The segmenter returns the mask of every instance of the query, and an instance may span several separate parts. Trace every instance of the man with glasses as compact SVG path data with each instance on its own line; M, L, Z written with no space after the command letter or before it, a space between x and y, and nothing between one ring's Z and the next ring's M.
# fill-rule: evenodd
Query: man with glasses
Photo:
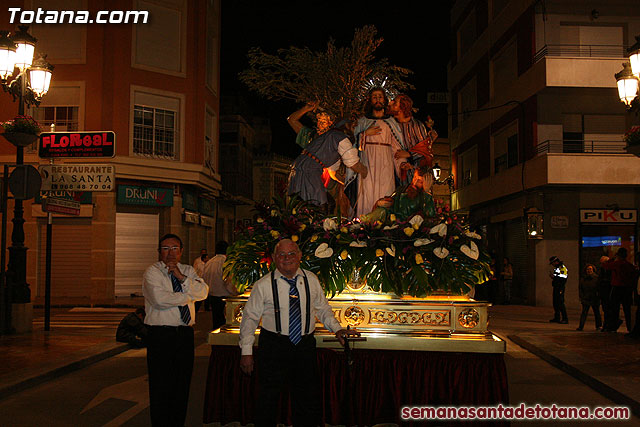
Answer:
M256 426L275 426L280 395L288 385L290 391L293 425L317 426L321 423L318 388L316 348L314 333L316 317L344 344L344 337L348 335L358 335L358 331L342 329L335 317L316 275L300 268L302 254L297 244L288 239L283 239L276 246L274 252L276 270L255 282L243 311L239 342L241 349L240 367L245 374L251 374L253 370L253 348L255 330L262 319L258 351L259 393L254 421Z
M148 329L147 350L151 421L153 426L165 425L178 426L184 425L187 411L189 392L194 360L194 333L195 313L194 302L206 299L208 292L208 286L196 273L192 266L179 263L184 248L181 239L175 234L166 234L160 239L158 248L160 260L148 267L143 276L143 293L145 300L145 323Z

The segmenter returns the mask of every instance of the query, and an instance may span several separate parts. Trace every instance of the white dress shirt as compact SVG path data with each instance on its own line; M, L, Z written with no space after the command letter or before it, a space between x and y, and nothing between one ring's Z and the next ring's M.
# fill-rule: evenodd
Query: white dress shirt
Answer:
M262 327L272 332L277 333L271 281L271 273L269 273L254 283L250 296L243 310L239 342L242 355L251 355L255 337L255 332L262 318ZM335 317L317 277L314 273L304 270L308 279L311 305L309 333L314 331L316 318L322 322L327 329L334 333L341 329L341 325ZM282 278L282 274L276 268L275 275L278 293L281 323L281 333L288 336L289 320L289 293L290 285ZM304 276L302 270L298 268L296 284L300 298L301 318L303 334L306 328L306 294L304 282Z
M192 264L198 276L202 277L203 270L205 265L205 263L201 258L201 256L198 256L194 261Z
M145 300L146 315L144 321L146 325L165 326L181 326L185 325L181 318L179 306L188 305L191 316L190 326L195 323L195 312L194 301L206 299L208 292L208 286L196 273L193 267L185 264L178 264L179 271L187 277L182 284L183 292L174 292L171 278L168 272L168 268L164 262L158 261L147 268L144 274L142 287Z
M223 265L226 260L226 255L222 254L217 254L205 264L201 278L202 277L209 287L209 295L221 297L237 294L237 292L232 292L234 286L224 281L222 277L223 269L222 270Z

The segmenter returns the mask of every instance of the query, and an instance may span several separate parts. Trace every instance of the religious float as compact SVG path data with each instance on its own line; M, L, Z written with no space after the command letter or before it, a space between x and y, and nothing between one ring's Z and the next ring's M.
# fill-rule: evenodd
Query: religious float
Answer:
M481 286L488 279L490 258L483 246L481 236L443 203L435 204L429 193L432 180L415 172L414 180L377 204L373 212L356 218L340 214L342 204L337 202L334 214L294 195L257 205L254 220L228 249L224 272L242 294L227 299L226 312L227 324L209 334L208 341L212 347L205 400L204 422L248 424L253 420L257 371L251 377L241 374L238 341L242 311L254 282L275 268L272 255L276 243L284 237L296 241L303 253L301 267L316 274L324 288L336 317L344 327L358 328L362 335L344 347L319 323L315 326L324 422L333 425L369 425L401 422L400 413L403 406L495 405L508 403L507 379L504 362L505 342L488 330L488 303L474 300L468 296L476 285ZM266 55L257 49L249 53L251 67L242 77L251 88L271 99L291 98L303 102L314 100L333 117L359 117L364 92L372 86L388 85L392 90L408 88L402 79L410 71L389 65L384 59L373 63L373 52L382 40L375 38L375 27L357 30L351 47L338 49L330 41L326 52L316 53L303 49L280 50L279 56ZM343 88L327 86L327 70L352 74L330 80L360 82ZM281 423L290 424L289 402L281 402ZM307 77L292 82L292 75ZM296 70L289 70L290 64L296 64Z

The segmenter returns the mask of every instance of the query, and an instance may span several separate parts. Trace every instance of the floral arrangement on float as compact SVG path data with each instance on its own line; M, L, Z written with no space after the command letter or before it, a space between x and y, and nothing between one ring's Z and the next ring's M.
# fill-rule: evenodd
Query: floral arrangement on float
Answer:
M407 295L418 297L439 293L462 295L488 279L490 258L487 252L482 248L480 235L470 230L463 220L440 203L436 210L436 216L429 217L418 211L403 222L392 214L381 220L362 222L357 218L327 217L315 206L307 203L296 197L288 198L276 198L272 204L257 204L254 223L239 234L237 241L229 247L223 273L242 292L258 279L275 268L272 257L273 250L279 239L288 238L298 243L302 252L301 267L315 273L319 278L327 294L333 296L342 292L348 282L364 280L369 288L377 292L392 292L399 296Z

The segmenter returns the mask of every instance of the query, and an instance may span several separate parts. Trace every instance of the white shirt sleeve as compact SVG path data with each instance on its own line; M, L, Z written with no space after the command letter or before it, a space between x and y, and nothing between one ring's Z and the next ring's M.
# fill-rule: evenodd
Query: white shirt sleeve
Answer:
M264 286L260 286L260 280L254 284L247 302L242 313L242 319L240 327L239 344L241 351L241 355L252 355L253 345L255 341L255 332L259 324L263 314L264 306Z
M313 296L313 303L316 317L321 321L328 330L334 333L343 328L335 317L332 309L327 300L323 290L316 275L310 272L306 272L309 279L311 289L310 290Z
M342 161L348 168L354 165L359 162L358 152L357 148L354 147L348 138L346 138L339 142L338 151L342 159Z

